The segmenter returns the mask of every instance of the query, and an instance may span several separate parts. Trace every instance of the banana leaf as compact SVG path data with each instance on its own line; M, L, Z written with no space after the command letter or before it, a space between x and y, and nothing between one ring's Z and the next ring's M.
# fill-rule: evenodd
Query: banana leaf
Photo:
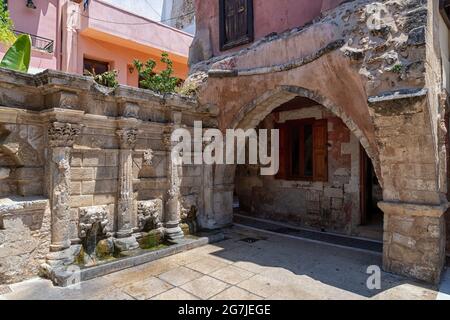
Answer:
M24 72L28 72L29 67L30 63L31 53L31 37L28 35L20 35L14 43L8 50L4 56L0 64L0 67L8 68L9 69Z

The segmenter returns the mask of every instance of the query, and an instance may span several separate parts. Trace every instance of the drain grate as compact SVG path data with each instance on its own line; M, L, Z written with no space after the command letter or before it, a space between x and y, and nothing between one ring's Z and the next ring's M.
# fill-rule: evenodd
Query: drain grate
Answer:
M12 291L9 286L0 286L0 295L9 294L7 293L12 293Z
M240 240L240 241L252 244L252 243L256 243L256 242L260 241L260 239L252 238L244 238Z

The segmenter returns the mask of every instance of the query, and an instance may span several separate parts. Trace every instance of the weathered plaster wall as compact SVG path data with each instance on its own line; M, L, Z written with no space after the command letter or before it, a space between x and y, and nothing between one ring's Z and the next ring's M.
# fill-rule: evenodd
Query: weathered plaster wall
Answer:
M323 12L339 5L344 0L318 0L314 1L304 0L281 0L277 1L253 0L254 10L254 21L255 39L258 40L274 32L282 32L286 30L302 26L316 18ZM192 47L190 60L194 63L206 59L226 53L220 51L219 38L219 1L209 1L195 0L196 20L196 36ZM232 52L247 47L242 45L241 47L230 50Z

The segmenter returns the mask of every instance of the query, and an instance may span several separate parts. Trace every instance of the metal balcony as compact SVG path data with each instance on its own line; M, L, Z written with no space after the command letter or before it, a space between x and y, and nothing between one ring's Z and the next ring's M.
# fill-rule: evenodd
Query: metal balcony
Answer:
M54 49L54 42L53 40L42 37L35 35L29 34L21 31L15 30L14 29L14 33L17 35L27 34L30 35L32 43L32 47L39 50L45 51L51 53L53 53Z

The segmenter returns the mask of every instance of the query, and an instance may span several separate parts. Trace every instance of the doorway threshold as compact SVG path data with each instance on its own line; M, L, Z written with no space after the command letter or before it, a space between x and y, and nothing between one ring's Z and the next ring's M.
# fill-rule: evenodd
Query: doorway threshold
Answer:
M374 253L381 254L383 249L383 243L379 241L348 236L299 228L289 226L275 222L234 213L234 224L265 231L276 234L317 242L328 244L336 246L356 249Z

